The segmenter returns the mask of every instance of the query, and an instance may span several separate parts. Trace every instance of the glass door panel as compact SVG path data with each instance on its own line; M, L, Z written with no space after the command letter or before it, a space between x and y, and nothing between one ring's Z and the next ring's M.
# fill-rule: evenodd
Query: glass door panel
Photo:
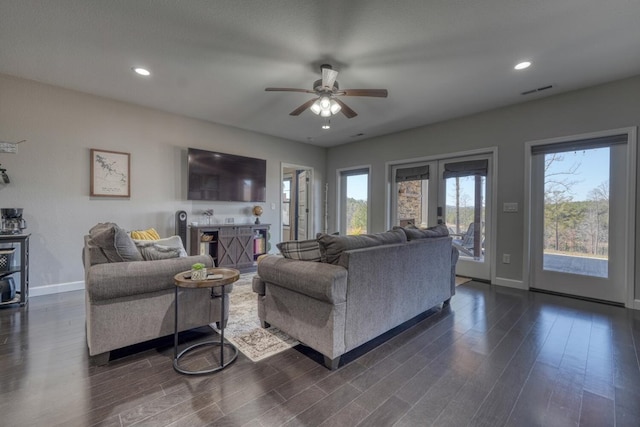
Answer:
M627 296L626 269L627 263L628 215L627 202L629 188L627 166L628 146L626 134L607 136L582 140L535 145L531 147L531 258L530 283L531 288L620 303L624 303Z
M608 278L609 240L609 205L610 147L605 147L574 152L544 154L544 225L543 262L541 267L545 270Z
M393 181L392 192L392 225L399 226L415 225L417 227L429 227L437 224L437 170L437 162L423 162L414 164L396 166L392 168ZM429 172L434 173L434 179L429 178Z
M485 176L447 177L445 184L447 199L444 216L446 225L454 239L454 245L459 249L461 257L468 257L481 261L484 257L486 211L485 206L486 180Z
M491 281L490 259L489 230L490 182L491 155L487 154L392 166L391 172L392 179L391 204L391 224L405 226L411 224L423 228L442 223L446 224L453 239L454 246L458 248L460 256L457 266L457 274Z
M439 202L442 212L442 220L448 228L453 239L453 246L458 249L460 256L456 269L456 274L489 281L491 277L491 256L490 239L488 239L491 213L489 200L491 200L490 185L491 156L482 155L439 161L439 167L441 180L440 187Z

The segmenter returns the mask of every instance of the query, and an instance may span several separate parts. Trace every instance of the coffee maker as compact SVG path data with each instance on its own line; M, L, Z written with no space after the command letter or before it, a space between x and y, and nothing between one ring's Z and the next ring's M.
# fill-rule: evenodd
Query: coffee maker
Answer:
M27 227L26 221L22 217L23 212L23 208L0 208L0 234L21 234L23 230Z

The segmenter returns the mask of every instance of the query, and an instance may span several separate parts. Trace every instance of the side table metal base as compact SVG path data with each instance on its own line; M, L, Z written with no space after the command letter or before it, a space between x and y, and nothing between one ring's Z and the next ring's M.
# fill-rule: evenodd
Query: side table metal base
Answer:
M223 369L235 361L238 355L238 349L232 344L224 342L225 290L226 286L225 283L220 284L221 289L220 306L221 310L220 317L220 336L218 341L206 341L197 343L190 346L178 353L179 335L178 321L179 319L179 287L181 282L176 280L175 294L174 299L175 310L174 327L174 351L173 364L174 370L180 373L188 375L197 375L213 373ZM189 352L202 346L216 346L220 348L219 359L219 365L209 369L193 371L184 369L179 366L179 360ZM227 361L225 355L225 348L234 350L232 355ZM214 279L204 283L205 286L212 287L217 285ZM234 270L235 275L230 278L231 282L236 281L239 276L238 272ZM179 273L176 277L182 276Z
M218 341L208 341L197 343L186 348L174 357L173 364L174 370L180 373L188 375L197 375L213 373L223 369L234 362L238 355L238 351L236 347L229 343L222 343ZM233 354L229 360L225 360L218 366L210 369L194 371L185 370L179 366L180 359L188 352L197 348L210 345L213 346L223 346L233 350ZM224 352L224 349L220 350Z

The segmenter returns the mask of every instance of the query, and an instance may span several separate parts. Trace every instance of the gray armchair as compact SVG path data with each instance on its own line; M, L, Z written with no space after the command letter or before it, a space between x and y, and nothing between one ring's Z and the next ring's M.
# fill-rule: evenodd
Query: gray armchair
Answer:
M175 287L173 278L177 273L191 269L192 264L199 262L209 267L213 267L213 259L209 256L193 256L146 261L142 260L130 261L110 262L103 249L95 244L100 240L85 235L85 244L83 252L85 276L86 336L90 356L96 364L108 363L110 351L172 334L174 330L174 307ZM181 331L203 326L220 321L220 291L212 293L210 289L180 289L180 306L178 324ZM228 304L226 304L225 322L228 316ZM227 293L232 291L229 285Z

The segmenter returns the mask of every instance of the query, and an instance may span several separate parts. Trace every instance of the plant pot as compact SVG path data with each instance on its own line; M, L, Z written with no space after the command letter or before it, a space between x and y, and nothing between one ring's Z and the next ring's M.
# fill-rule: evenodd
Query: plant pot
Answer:
M199 270L192 269L191 272L191 279L194 280L206 280L207 276L207 269L197 269Z

